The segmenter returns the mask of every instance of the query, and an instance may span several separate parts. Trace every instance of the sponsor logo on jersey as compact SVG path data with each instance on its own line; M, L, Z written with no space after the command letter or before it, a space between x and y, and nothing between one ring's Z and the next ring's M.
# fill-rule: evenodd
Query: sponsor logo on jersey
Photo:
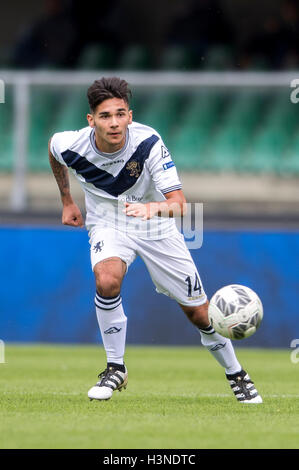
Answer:
M167 148L163 145L161 145L161 156L162 158L166 158L166 157L170 156L170 154Z
M169 162L168 162L164 164L163 165L163 169L166 170L176 165L173 163L175 162L171 161Z
M142 196L128 195L126 197L126 202L138 202L142 201L143 197Z
M134 161L130 161L126 166L126 168L129 172L130 170L130 176L133 177L137 178L139 177L141 173L141 169L140 164L138 161L132 160Z
M123 159L119 159L111 162L105 163L104 163L100 166L107 167L105 166L110 166L114 164L120 163L124 163L124 160Z
M111 327L104 331L105 334L110 334L117 333L122 330L120 329L122 328L113 327Z
M97 242L94 246L93 249L95 252L96 253L101 252L104 245L104 242L102 241Z

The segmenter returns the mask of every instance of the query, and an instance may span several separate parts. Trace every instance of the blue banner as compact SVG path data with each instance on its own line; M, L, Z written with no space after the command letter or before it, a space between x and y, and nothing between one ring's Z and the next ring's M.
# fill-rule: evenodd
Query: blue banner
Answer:
M2 276L0 291L0 339L5 341L79 343L101 342L94 307L94 280L90 265L88 236L86 230L67 228L2 227L0 231L0 253ZM299 232L236 231L205 231L202 249L190 250L200 274L206 292L210 298L216 290L225 285L235 283L246 285L256 291L264 304L264 318L260 328L251 338L235 342L236 346L289 347L291 340L299 337L298 299L299 287ZM125 312L128 318L127 342L131 344L160 344L189 345L200 344L199 334L175 302L161 294L157 294L142 259L138 258L130 267L123 283L122 294Z

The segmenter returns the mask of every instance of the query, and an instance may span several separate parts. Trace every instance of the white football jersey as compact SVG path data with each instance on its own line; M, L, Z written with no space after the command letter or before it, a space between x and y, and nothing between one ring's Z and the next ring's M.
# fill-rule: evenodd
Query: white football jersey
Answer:
M74 174L79 181L85 193L86 215L86 227L89 231L93 226L108 227L127 232L143 238L155 239L164 238L177 231L175 220L171 218L156 216L147 221L143 221L139 218L127 216L123 211L125 203L161 201L166 199L164 194L182 187L173 161L159 134L151 127L134 122L128 126L125 144L123 148L113 154L100 152L96 146L94 129L89 126L77 131L70 131L60 132L53 135L50 146L51 152L58 162L68 167Z

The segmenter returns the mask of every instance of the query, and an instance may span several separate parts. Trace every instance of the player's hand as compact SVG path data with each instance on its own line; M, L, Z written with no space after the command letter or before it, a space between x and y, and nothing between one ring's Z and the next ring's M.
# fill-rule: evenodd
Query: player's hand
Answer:
M76 204L72 204L68 205L65 205L63 208L62 218L62 222L64 225L68 225L76 227L84 227L84 223L83 218L81 212L79 208Z
M122 211L127 214L126 215L135 217L139 217L144 221L150 219L157 214L158 210L158 204L154 202L144 204L142 203L131 203L131 204L126 202L125 205L125 209Z

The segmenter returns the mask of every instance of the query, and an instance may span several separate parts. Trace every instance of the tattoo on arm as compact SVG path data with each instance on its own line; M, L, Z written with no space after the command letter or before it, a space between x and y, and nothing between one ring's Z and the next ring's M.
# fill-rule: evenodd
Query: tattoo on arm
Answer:
M49 157L51 166L53 173L58 185L61 195L62 196L69 194L70 188L69 181L68 172L67 168L62 165L51 155Z
M53 173L60 191L61 197L62 199L66 197L70 197L70 186L69 179L68 170L65 166L61 164L55 159L50 150L50 141L49 144L49 159L52 170Z

